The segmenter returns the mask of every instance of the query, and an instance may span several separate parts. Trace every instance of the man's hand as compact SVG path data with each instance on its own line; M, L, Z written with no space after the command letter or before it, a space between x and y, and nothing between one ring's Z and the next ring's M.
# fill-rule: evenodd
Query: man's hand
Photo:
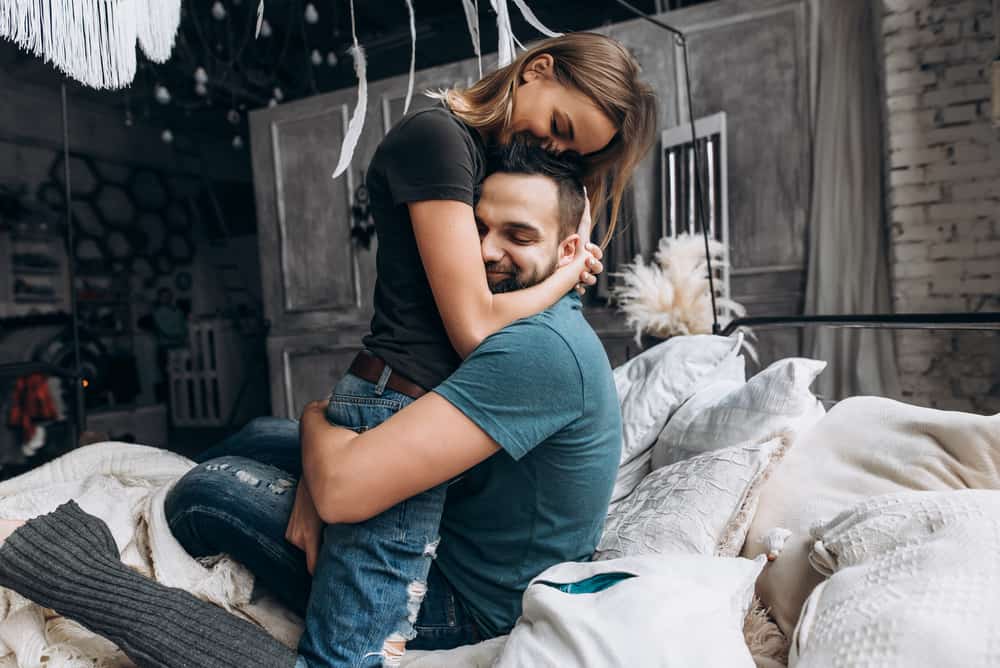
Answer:
M314 574L317 559L322 540L322 534L324 526L309 492L304 476L299 480L293 509L286 530L285 536L287 541L305 552L308 572Z

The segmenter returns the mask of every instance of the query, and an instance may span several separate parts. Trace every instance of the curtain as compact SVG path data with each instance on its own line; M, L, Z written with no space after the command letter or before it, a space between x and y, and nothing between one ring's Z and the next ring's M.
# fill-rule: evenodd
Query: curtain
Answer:
M890 313L891 306L882 176L882 117L878 75L879 63L874 2L863 0L820 0L812 5L818 13L815 118L808 271L805 305L806 314L855 314ZM891 331L818 329L805 329L804 350L807 355L830 362L828 368L817 380L816 391L827 399L837 400L860 394L899 397L899 382Z

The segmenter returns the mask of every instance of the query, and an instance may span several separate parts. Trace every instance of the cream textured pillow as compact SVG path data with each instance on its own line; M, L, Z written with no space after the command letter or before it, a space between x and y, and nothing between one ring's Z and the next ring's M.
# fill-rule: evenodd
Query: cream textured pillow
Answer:
M977 666L1000 665L1000 518L1000 493L981 490L938 492L908 492L869 499L814 530L815 545L810 557L818 568L833 575L813 591L806 604L792 642L790 665L804 668L855 665L906 666Z
M584 563L563 563L552 567L533 580L524 594L522 615L504 647L495 668L561 668L572 667L631 668L688 668L695 666L738 668L755 666L743 634L744 621L751 604L754 582L765 561L690 555L657 555ZM569 594L549 584L577 583L604 574L632 574L595 593Z
M742 546L755 507L759 485L783 454L788 443L786 436L778 436L762 442L743 444L706 453L650 473L631 494L611 509L605 523L605 530L593 558L598 560L656 553L680 553L735 556Z
M612 496L612 502L622 499L634 489L650 470L650 449L664 425L677 408L701 386L723 377L745 380L743 359L740 353L743 336L725 337L706 335L674 337L647 350L613 371L623 419L623 439L619 473Z
M721 379L698 390L671 416L657 439L652 452L652 466L654 470L710 450L762 439L781 430L794 434L809 428L826 414L822 404L808 388L826 366L826 362L802 358L786 358L773 363L748 381Z
M758 582L758 593L784 633L791 635L807 595L824 578L809 565L807 557L811 544L808 531L814 523L826 521L863 500L883 494L913 490L1000 489L1000 415L991 417L921 408L878 397L857 397L840 402L810 430L800 435L760 491L759 504L741 554L750 558L766 551L764 537L779 527L791 532L777 559L768 565Z

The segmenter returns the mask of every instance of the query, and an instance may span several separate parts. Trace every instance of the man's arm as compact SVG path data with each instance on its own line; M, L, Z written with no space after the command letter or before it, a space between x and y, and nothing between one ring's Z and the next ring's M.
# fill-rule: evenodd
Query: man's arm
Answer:
M447 481L464 472L498 451L500 447L488 434L458 409L438 394L431 391L375 428L359 434L345 428L330 425L325 416L326 401L311 402L305 409L300 423L304 477L321 518L327 523L355 523L369 519L402 501Z

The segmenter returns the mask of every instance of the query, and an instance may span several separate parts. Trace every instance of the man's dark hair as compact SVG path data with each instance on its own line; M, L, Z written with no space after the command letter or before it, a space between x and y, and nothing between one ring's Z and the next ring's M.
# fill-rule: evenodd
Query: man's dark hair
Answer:
M488 155L487 162L487 175L497 172L516 174L545 176L554 180L558 186L559 208L559 228L560 240L576 232L585 206L583 187L584 162L580 155L570 150L557 155L544 149L531 139L515 135L510 144L494 146Z

